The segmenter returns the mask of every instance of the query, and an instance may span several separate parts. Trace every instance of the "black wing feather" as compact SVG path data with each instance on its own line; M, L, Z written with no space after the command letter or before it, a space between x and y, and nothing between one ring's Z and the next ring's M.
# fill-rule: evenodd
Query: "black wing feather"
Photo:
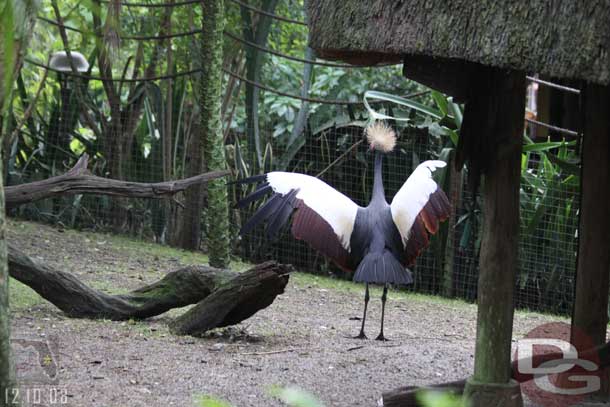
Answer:
M275 194L262 206L261 206L249 220L241 229L240 232L241 235L245 234L252 230L256 225L264 221L276 211L283 201L280 194Z
M282 197L283 202L274 215L272 220L269 223L267 227L267 235L270 237L274 236L285 224L294 210L294 203L297 192L298 194L298 189L289 191L289 193Z
M236 205L237 208L243 208L250 203L259 199L260 199L266 195L273 192L272 187L267 183L262 183L258 188L258 189L251 194L240 200Z

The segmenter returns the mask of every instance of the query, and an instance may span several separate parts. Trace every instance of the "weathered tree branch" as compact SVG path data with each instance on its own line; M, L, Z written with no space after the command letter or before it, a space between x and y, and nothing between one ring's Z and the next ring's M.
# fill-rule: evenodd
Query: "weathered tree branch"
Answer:
M141 183L109 179L91 175L87 169L88 155L84 153L74 167L64 174L44 180L13 186L5 187L5 200L7 208L12 208L23 204L61 195L88 194L96 194L136 198L164 198L182 191L190 186L207 182L228 175L230 171L215 171L180 180L155 183Z
M71 317L97 319L102 318L114 320L141 319L161 314L171 309L193 304L200 303L174 322L171 329L180 334L200 334L212 328L236 324L271 304L277 295L282 294L288 281L289 268L274 262L268 262L258 265L243 273L203 266L189 266L169 273L158 281L123 295L110 295L89 287L72 274L38 263L13 246L9 244L9 272L10 276L27 285Z

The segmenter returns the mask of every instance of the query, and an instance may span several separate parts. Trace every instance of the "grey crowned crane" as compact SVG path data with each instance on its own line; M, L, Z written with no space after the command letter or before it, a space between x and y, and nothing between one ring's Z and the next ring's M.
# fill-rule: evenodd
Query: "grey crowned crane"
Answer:
M245 234L258 224L267 221L267 232L270 237L276 234L292 215L292 233L296 239L303 240L343 269L354 273L353 281L366 283L364 310L360 334L355 338L366 339L364 330L369 294L369 284L383 284L381 327L377 340L384 340L383 325L388 284L412 284L412 273L405 268L413 264L420 251L428 245L429 235L438 232L439 223L449 216L450 204L444 192L440 189L432 178L433 171L446 165L444 161L426 161L419 165L396 194L390 204L386 201L382 178L383 155L393 150L396 140L395 131L381 122L375 122L365 130L371 150L375 150L374 180L372 198L367 207L360 207L346 196L317 178L299 173L273 172L240 180L237 183L261 183L254 192L237 203L239 207L243 207L266 196L272 194L241 229L240 234Z

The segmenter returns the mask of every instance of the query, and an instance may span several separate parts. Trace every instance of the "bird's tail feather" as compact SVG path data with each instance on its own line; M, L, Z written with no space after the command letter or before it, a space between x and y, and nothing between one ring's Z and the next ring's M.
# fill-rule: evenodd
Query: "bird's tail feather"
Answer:
M369 253L362 259L354 275L354 281L359 282L382 284L386 283L407 285L413 283L412 273L402 265L390 251L384 250L383 252Z

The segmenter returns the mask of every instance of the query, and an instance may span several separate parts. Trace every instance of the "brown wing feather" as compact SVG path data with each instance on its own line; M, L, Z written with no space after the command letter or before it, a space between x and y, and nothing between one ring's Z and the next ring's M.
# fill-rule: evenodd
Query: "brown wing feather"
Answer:
M295 238L306 241L313 248L329 258L344 270L353 271L349 266L349 252L344 248L330 225L323 218L310 208L301 200L297 200L296 210L292 224L292 233Z
M444 192L439 187L435 192L430 195L428 203L423 208L417 216L411 229L405 250L405 265L410 266L414 264L416 259L422 250L426 248L429 244L429 235L437 233L439 227L439 223L449 218L451 206Z

